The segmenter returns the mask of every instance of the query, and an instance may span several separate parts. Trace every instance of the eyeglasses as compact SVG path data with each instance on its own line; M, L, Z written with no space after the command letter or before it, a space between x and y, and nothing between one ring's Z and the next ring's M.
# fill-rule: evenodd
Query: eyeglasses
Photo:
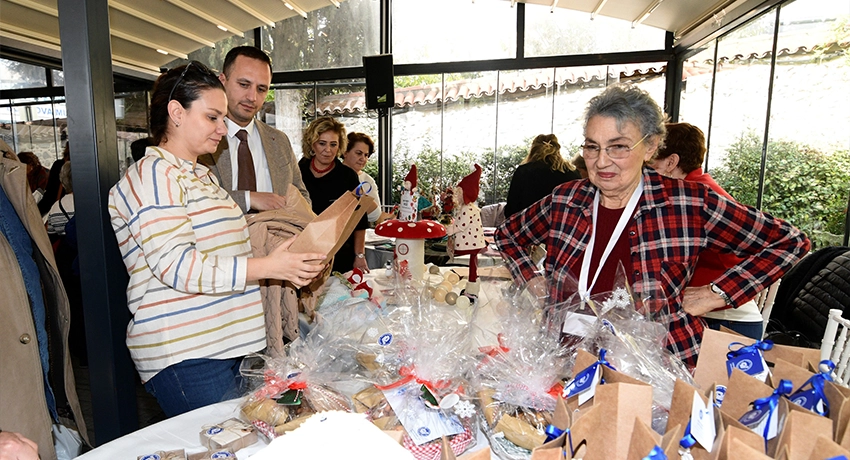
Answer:
M167 102L171 102L174 92L179 85L181 81L182 81L190 67L193 63L195 61L190 61L186 66L176 81L175 84L169 94L169 96Z
M617 144L606 147L604 149L597 145L589 144L591 145L585 144L581 146L582 150L582 156L587 159L596 159L600 154L601 150L604 150L609 157L613 159L622 159L628 157L634 148L635 148L645 140L650 134L646 134L636 143L631 147L621 144Z

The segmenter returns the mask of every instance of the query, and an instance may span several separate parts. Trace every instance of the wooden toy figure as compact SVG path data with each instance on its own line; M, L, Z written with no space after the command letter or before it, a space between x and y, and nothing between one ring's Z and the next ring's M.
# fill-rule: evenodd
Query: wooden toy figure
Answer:
M401 188L401 193L398 220L411 222L417 220L418 193L417 182L417 172L416 165L413 164L403 182Z

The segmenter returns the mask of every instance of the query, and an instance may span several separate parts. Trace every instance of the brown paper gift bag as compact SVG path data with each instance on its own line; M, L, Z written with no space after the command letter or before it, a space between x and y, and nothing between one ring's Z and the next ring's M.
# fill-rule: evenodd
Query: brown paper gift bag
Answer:
M701 402L704 406L714 403L691 385L679 379L674 383L674 389L667 423L669 427L679 426L686 427L690 421L692 413L694 398L700 398ZM698 443L691 447L691 454L695 460L708 460L710 457L709 451ZM720 428L719 411L714 411L716 429ZM717 437L714 444L717 444Z
M793 410L788 413L784 426L779 434L778 447L780 452L785 446L788 449L789 459L793 460L800 459L807 459L813 451L818 436L825 434L832 433L832 420L808 411L801 411Z
M807 460L821 460L841 456L845 456L850 458L850 450L844 448L828 438L827 436L819 435L816 440L811 454Z
M565 448L567 451L566 455L570 455L570 433L564 433L556 438L540 446L533 449L531 455L531 460L553 460L565 458ZM563 398L557 398L555 411L552 420L552 425L561 430L567 430L571 425L570 414Z
M729 426L722 427L723 434L718 433L720 442L711 453L711 460L737 460L738 458L731 454L732 446L735 442L741 442L761 453L764 449L764 443L763 438L751 430L745 427Z
M373 200L366 196L358 198L353 192L346 192L313 220L298 236L289 249L293 252L318 252L327 254L330 259L340 247L348 238L365 212L365 203Z
M648 425L636 417L630 441L628 454L625 460L641 460L647 456L654 448L659 447L667 456L667 451L671 448L667 444L678 444L675 439L662 438L662 436L657 433ZM676 458L672 457L667 458Z
M446 436L443 436L441 442L441 455L440 460L490 460L492 455L489 447L473 452L469 452L465 453L459 457L456 457Z
M636 418L646 425L651 425L652 388L649 384L608 383L597 386L592 406L573 422L571 433L575 457L587 460L622 459L627 458L631 435ZM582 445L587 449L582 458L580 454Z
M728 452L728 458L738 460L738 459L755 460L770 460L771 458L763 453L761 449L757 449L750 446L740 439L734 439L730 444Z
M747 346L751 345L756 341L750 338L733 333L705 329L696 366L694 372L694 381L696 386L701 389L707 389L713 384L726 385L729 379L726 363L729 344L737 341Z

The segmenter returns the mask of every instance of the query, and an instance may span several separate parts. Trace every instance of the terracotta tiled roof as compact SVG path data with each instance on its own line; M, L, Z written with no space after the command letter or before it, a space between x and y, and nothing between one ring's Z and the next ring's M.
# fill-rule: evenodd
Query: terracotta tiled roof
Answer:
M553 69L540 69L518 72L503 72L498 82L494 72L480 78L447 82L445 94L441 92L441 83L395 89L395 108L402 108L429 105L443 102L453 102L494 95L498 88L500 94L505 95L524 93L551 88L556 85L560 87L565 86L581 85L607 81L609 71L623 80L629 80L664 74L666 65L643 64L602 67L598 66L578 67ZM322 115L346 114L365 111L365 95L362 91L350 93L329 95L320 99L319 108Z
M552 69L538 69L516 72L502 72L498 84L494 71L480 78L447 82L445 95L441 91L441 83L395 89L395 107L400 109L476 98L494 95L498 87L500 95L508 95L531 92L558 86L580 86L604 82L608 79L608 72L619 76L620 80L632 80L661 75L667 70L663 63L629 65L576 67ZM724 56L719 58L722 69L729 69L740 63L753 59L770 58L770 51L745 53L743 49L771 49L773 38L750 37L743 40L721 42L720 49ZM325 96L319 100L319 110L322 115L332 115L347 114L365 111L365 94L361 92ZM781 57L800 56L816 53L822 54L845 53L850 46L850 39L815 45L780 49L777 54ZM713 60L689 60L683 69L683 81L692 76L713 72ZM790 38L785 34L786 41L799 43L807 41L799 37Z

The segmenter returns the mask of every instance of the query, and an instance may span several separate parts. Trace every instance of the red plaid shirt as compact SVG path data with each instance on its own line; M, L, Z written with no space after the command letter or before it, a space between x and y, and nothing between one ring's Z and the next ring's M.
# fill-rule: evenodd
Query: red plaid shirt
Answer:
M742 305L783 276L809 248L809 241L801 231L786 222L717 194L701 184L663 177L650 168L644 168L644 190L629 231L633 271L630 276L633 289L642 296L667 299L666 306L654 314L655 320L668 326L667 347L689 365L695 365L704 325L701 319L686 314L682 308L683 293L691 278L699 255L706 247L721 253L732 253L744 259L741 263L731 268L713 282L729 296L732 306ZM569 182L556 188L553 193L505 222L496 232L496 241L514 277L524 282L535 276L535 268L526 250L530 245L545 244L547 249L544 269L552 286L566 286L571 266L580 264L591 235L593 198L597 188L587 180ZM556 302L567 300L574 292L557 290L552 294Z

